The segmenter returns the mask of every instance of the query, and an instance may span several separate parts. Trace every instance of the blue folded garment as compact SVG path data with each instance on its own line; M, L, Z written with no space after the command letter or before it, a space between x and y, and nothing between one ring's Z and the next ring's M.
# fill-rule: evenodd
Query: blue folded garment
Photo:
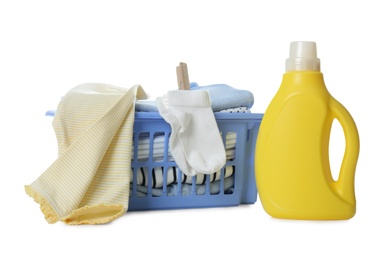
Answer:
M191 91L201 90L208 91L211 101L211 107L214 113L223 110L241 107L245 107L249 109L253 106L254 102L254 96L250 91L237 89L225 84L216 84L204 86L200 86L194 82L190 84ZM136 101L135 108L136 111L154 112L158 112L155 101L153 100L139 100L141 101Z
M254 96L250 91L237 89L225 84L216 84L205 86L200 86L196 83L190 83L190 90L205 90L209 92L210 97L211 101L211 105L214 112L223 110L231 108L241 107L245 107L250 108L254 105Z

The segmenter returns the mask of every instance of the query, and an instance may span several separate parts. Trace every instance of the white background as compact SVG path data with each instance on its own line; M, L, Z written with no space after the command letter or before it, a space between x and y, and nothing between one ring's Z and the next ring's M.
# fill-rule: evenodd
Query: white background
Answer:
M244 1L145 1L0 1L0 47L1 179L0 183L1 212L0 217L1 259L83 259L113 259L123 258L146 259L240 259L248 257L254 259L390 259L389 244L390 171L388 114L390 110L389 82L390 40L389 34L390 16L387 1ZM203 85L221 83L252 91L256 97L252 112L264 112L280 85L290 41L309 40L317 42L318 53L328 89L349 111L355 119L360 134L361 150L356 175L357 214L349 221L293 221L273 219L265 213L259 201L254 205L228 208L129 213L110 224L97 226L68 226L62 223L47 225L36 203L24 193L24 186L35 180L56 158L56 142L50 119L44 116L46 110L55 108L61 96L74 86L87 82L100 82L125 87L141 84L152 96L158 96L177 86L175 68L180 61L188 63L190 80ZM340 153L345 141L340 134L331 138L335 153Z

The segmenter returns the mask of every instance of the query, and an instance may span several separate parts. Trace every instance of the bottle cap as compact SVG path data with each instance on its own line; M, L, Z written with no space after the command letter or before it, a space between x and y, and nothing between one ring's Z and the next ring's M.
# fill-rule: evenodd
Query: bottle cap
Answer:
M317 58L316 43L308 41L298 41L294 42L291 42L290 46L290 50L289 57L286 61L286 71L308 70L315 71L320 71L320 60L321 59Z

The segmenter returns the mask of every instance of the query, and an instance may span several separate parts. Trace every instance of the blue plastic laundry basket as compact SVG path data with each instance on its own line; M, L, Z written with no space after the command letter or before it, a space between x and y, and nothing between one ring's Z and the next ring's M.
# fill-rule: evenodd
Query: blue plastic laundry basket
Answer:
M225 165L220 172L200 176L188 177L182 174L169 152L169 139L171 128L158 113L148 112L135 112L132 161L132 178L129 202L129 211L167 209L236 206L240 204L254 204L257 199L257 192L254 174L254 153L258 131L263 115L256 113L214 113L226 149L229 145L228 157Z

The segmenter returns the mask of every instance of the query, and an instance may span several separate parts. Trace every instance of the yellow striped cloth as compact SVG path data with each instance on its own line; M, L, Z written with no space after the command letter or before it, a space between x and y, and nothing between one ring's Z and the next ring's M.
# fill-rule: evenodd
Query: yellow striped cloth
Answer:
M148 97L140 85L135 85L130 90L105 84L82 84L72 89L64 96L59 104L53 121L53 125L58 143L58 157L49 168L30 185L25 186L26 193L38 203L46 219L50 224L62 221L70 225L85 224L99 224L111 222L124 214L128 208L131 153L135 102L136 98L143 99Z

